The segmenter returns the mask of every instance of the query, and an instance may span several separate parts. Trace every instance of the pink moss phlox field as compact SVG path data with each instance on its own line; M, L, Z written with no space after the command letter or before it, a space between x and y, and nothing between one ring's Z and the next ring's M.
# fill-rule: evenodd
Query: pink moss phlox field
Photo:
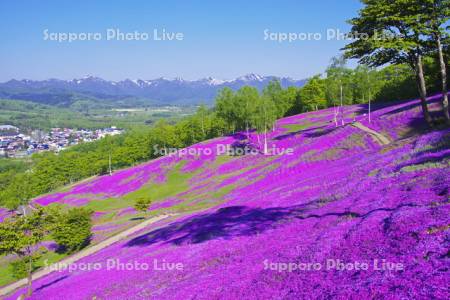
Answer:
M103 212L95 212L92 214L92 218L94 221L99 219L105 215L107 213Z
M293 148L293 155L249 155L231 158L216 166L208 156L198 162L198 157L187 158L183 171L195 173L186 192L160 202L165 207L176 205L188 191L206 193L207 198L222 187L233 187L217 205L201 211L185 214L150 225L140 232L81 260L80 263L100 263L103 267L99 270L55 272L34 282L33 299L310 299L449 299L448 283L450 264L448 257L450 213L449 194L450 173L449 158L450 129L437 130L416 135L403 135L403 131L420 122L416 117L419 102L415 100L374 110L372 122L367 121L363 104L344 108L347 121L357 120L369 127L388 134L393 142L382 147L367 134L354 126L334 126L333 108L286 118L279 121L274 132L270 133L270 146ZM150 270L118 270L105 268L109 259L118 259L123 262L148 263ZM110 193L128 190L125 186L116 189L106 186L103 190L98 183L103 177L76 189L83 193ZM158 172L162 160L122 171L121 180L143 170ZM274 270L273 264L320 264L320 269ZM368 270L327 268L327 263L338 260L348 264L365 263ZM159 270L154 268L155 262L182 263L182 270ZM292 132L285 125L306 123L312 120L314 124ZM247 142L258 146L258 133L252 132ZM404 266L401 270L383 267L382 262ZM26 290L22 289L7 299L15 299ZM213 147L222 140L215 139L208 146ZM402 130L392 129L391 121ZM228 144L233 136L225 139Z
M100 199L105 199L113 197L119 197L134 191L141 187L152 179L159 182L163 181L167 170L166 166L172 164L175 160L171 157L162 157L162 158L131 168L115 172L112 176L104 175L85 183L78 184L66 192L55 193L38 198L33 202L45 206L55 202L67 204L73 206L79 206L84 204L88 201ZM91 195L90 199L83 199L79 196L82 195Z
M125 208L119 211L117 215L119 217L123 216L136 214L138 212L132 207L127 207L129 208Z

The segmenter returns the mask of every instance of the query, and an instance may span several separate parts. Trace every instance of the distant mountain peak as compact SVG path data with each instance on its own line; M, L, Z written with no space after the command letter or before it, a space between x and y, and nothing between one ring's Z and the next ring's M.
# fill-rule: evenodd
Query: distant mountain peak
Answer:
M198 81L200 82L211 85L220 85L228 81L220 79L219 79L211 77L207 77L199 80Z
M244 81L263 81L265 77L254 73L251 73L247 74L237 78L238 79ZM272 77L271 75L270 77Z
M14 79L4 83L0 83L0 94L3 98L29 100L46 104L51 102L53 104L63 103L63 105L67 105L79 98L102 99L101 101L118 101L124 99L147 99L148 103L169 104L195 104L202 100L212 102L218 91L224 87L229 87L235 91L245 85L249 85L261 90L272 80L278 77L272 76L264 76L254 73L250 73L231 80L225 80L209 77L196 80L186 80L180 77L170 78L162 77L150 80L134 79L126 79L119 81L110 81L91 75L87 75L81 78L69 80L50 79L41 81L24 79L19 81ZM280 82L283 87L295 86L300 88L307 80L295 80L288 77L281 77Z
M77 83L75 84L80 84L84 82L106 82L106 80L102 79L102 78L91 75L86 75L81 78L76 78L68 81L70 82Z

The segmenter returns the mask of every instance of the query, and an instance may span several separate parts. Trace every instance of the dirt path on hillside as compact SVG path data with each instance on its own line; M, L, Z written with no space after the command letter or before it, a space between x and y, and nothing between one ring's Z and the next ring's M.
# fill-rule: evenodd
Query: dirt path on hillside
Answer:
M63 265L67 265L72 264L79 260L95 253L137 232L143 229L149 225L156 222L169 217L177 215L178 214L167 214L155 217L154 217L126 230L95 245L87 248L75 254L60 261L59 264ZM27 284L27 280L26 278L6 286L0 289L0 298L13 292L19 288ZM37 280L55 271L55 268L50 268L44 269L38 271L33 274L33 281Z
M368 133L381 145L386 145L390 143L390 140L384 135L376 131L365 126L359 122L355 122L351 124L353 125L352 126L356 127Z

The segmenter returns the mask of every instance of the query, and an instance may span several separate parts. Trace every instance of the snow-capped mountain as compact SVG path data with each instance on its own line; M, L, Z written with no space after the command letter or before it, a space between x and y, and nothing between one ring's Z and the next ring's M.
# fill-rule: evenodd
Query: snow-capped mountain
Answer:
M287 77L279 78L272 76L263 76L255 74L248 74L232 80L223 80L210 77L192 81L179 78L169 79L163 77L151 80L135 79L127 79L120 81L108 81L98 77L92 76L69 80L50 79L41 81L27 80L12 80L0 84L0 98L29 100L42 103L59 105L61 101L65 105L78 99L101 99L105 101L117 99L144 99L150 103L171 104L193 104L201 102L210 104L219 90L226 87L236 90L245 85L253 86L261 90L272 80L278 79L283 87L294 86L299 87L305 84L306 80L295 80Z
M251 73L237 78L237 80L253 82L251 81L263 81L264 79L264 77L253 73Z

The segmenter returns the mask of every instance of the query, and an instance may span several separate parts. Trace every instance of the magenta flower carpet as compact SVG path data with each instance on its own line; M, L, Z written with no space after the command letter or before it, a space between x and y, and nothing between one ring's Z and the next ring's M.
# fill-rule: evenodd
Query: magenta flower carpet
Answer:
M286 118L278 121L273 132L269 134L269 149L292 149L292 154L266 155L262 153L263 135L252 132L248 139L242 134L216 139L192 146L192 150L210 148L211 155L206 153L168 156L77 185L66 191L44 196L33 201L42 205L58 203L74 206L86 205L93 201L125 201L135 193L144 194L165 185L176 186L178 192L160 192L150 210L156 213L177 212L177 217L157 222L130 237L81 260L70 270L55 272L34 282L33 299L394 299L448 299L450 271L449 245L450 211L449 194L450 172L450 129L427 131L422 120L419 102L415 100L395 105L375 107L369 124L366 105L344 107L345 125L336 127L333 121L333 108ZM115 207L113 218L94 227L94 236L125 226L136 213L129 204ZM219 144L234 147L250 147L260 154L224 157L217 153ZM350 125L355 120L389 138L391 143L382 147L368 133ZM95 217L100 219L110 212L98 210ZM19 290L7 299L15 299L25 290ZM124 222L116 223L114 218L122 218ZM439 104L435 103L430 106L438 110Z

